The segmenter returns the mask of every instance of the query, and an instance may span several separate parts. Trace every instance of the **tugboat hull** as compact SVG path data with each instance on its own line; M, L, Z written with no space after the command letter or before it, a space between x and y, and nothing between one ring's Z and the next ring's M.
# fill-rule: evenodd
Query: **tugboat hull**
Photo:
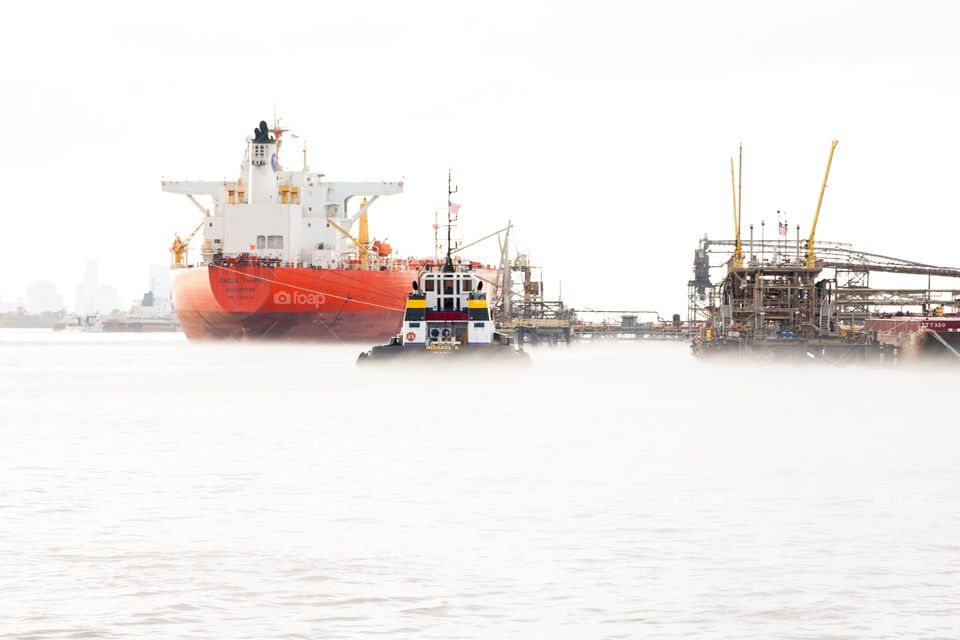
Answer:
M491 362L515 364L530 364L530 357L526 352L515 349L512 345L488 345L454 348L445 348L404 345L397 343L374 346L370 351L360 353L357 362L358 366L373 363L404 362L434 362L438 361L457 362Z

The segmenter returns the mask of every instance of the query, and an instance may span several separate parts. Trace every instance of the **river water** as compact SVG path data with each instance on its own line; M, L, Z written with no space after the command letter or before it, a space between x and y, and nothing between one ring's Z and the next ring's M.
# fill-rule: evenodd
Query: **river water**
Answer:
M127 336L0 330L0 638L92 638L956 638L960 629L960 430L954 371L701 364L680 343L600 344L532 351L534 366L520 371L356 368L357 348L247 344L188 345L181 335Z

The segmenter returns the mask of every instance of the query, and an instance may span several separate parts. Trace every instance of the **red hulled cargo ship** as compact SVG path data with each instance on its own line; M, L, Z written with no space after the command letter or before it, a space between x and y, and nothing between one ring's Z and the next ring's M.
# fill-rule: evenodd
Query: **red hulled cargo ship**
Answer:
M203 213L203 220L188 238L176 238L173 245L172 293L176 311L188 339L239 339L298 340L328 342L381 341L395 335L400 326L410 285L423 270L434 268L437 259L396 258L388 243L369 239L367 209L381 196L402 193L403 182L330 182L304 164L303 171L284 171L277 159L284 129L261 122L248 141L238 181L193 182L163 181L164 191L186 195ZM467 261L464 265L496 289L496 269ZM186 252L191 239L202 230L203 238L199 259L191 265ZM207 209L196 200L200 195L212 199L213 209Z
M932 314L917 315L908 313L886 314L866 319L864 329L874 335L880 344L895 347L902 356L907 359L922 355L951 355L960 357L960 314L945 314L942 306L937 306Z

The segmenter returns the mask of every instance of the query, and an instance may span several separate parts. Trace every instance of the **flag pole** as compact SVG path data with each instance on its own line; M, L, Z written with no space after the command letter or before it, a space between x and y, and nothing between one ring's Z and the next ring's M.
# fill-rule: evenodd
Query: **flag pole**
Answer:
M439 266L439 240L438 231L439 227L438 222L438 214L435 209L435 220L433 225L435 240L435 261Z

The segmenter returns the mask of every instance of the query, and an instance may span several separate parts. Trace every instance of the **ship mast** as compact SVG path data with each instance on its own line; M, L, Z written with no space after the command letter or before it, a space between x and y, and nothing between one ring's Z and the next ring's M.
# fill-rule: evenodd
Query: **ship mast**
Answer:
M289 130L280 126L280 120L276 114L276 106L274 112L274 121L273 128L270 130L274 135L276 142L277 170L283 169L279 162L280 160L280 149L282 145L282 135ZM304 149L304 163L306 166L306 152ZM293 137L297 137L294 134Z
M447 253L444 264L443 271L454 271L452 257L452 211L453 207L452 196L458 189L452 185L452 169L448 169L448 199L447 216L448 220L447 229Z

